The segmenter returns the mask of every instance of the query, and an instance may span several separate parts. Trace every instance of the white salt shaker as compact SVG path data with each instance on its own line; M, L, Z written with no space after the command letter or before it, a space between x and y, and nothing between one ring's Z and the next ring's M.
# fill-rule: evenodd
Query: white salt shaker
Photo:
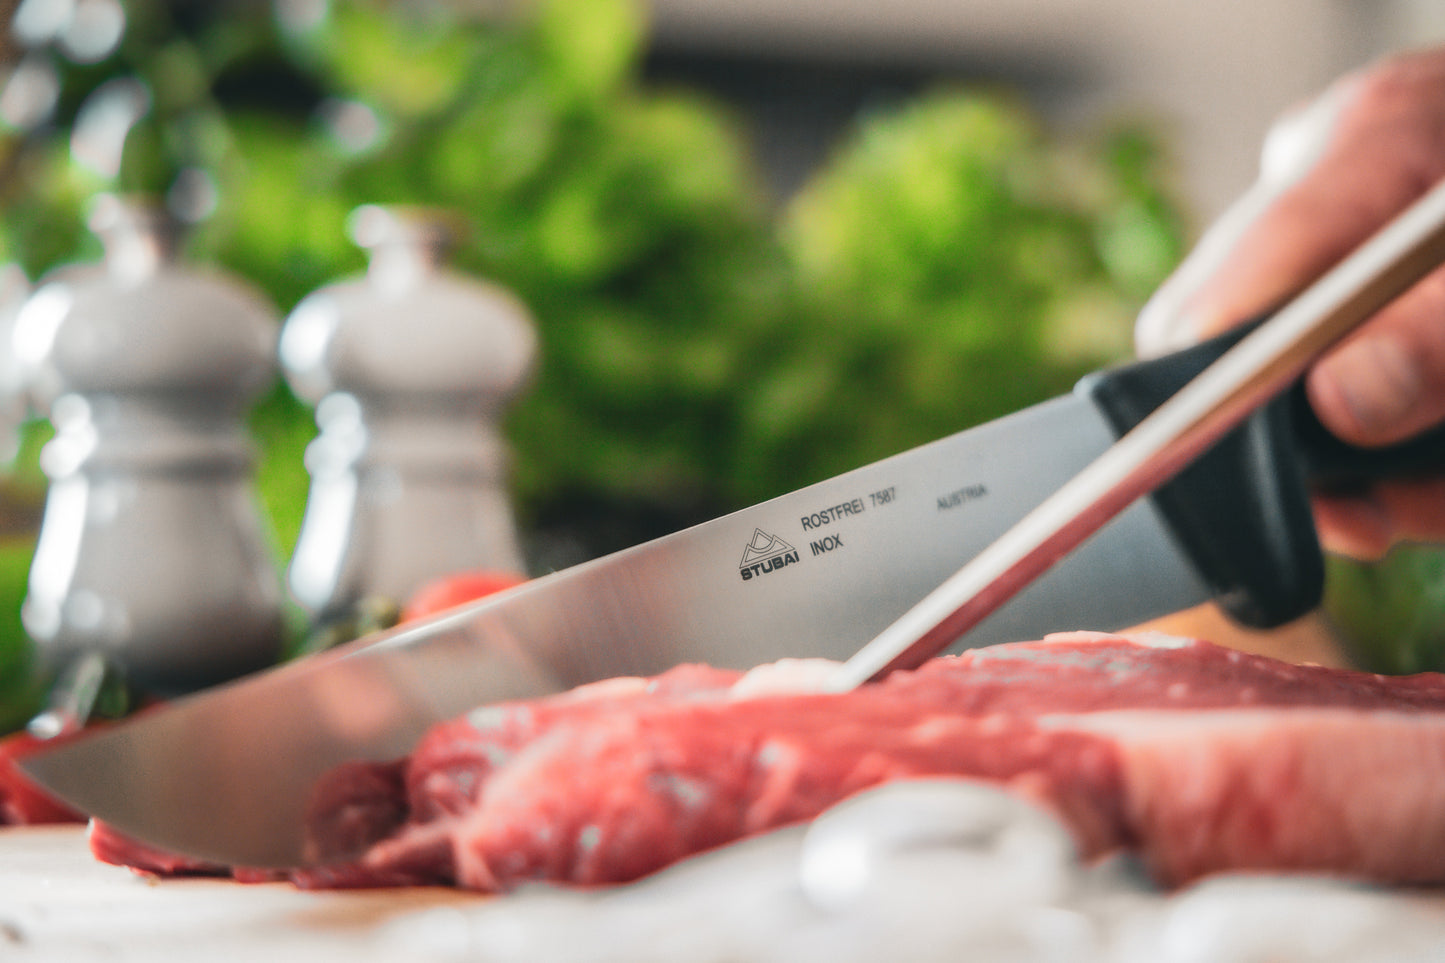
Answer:
M165 694L203 687L274 663L281 650L283 593L252 485L253 451L244 426L245 409L275 378L276 312L263 298L233 279L177 263L175 224L156 206L105 195L95 206L90 225L104 244L102 263L61 268L44 281L19 311L12 339L30 396L56 429L40 458L50 485L21 618L45 663L63 674L74 665L99 659L141 690Z
M283 326L279 354L289 382L298 397L315 404L319 434L305 453L311 480L306 510L287 578L295 600L320 622L338 615L363 598L381 597L401 602L426 581L449 572L482 569L523 572L524 566L506 488L507 451L497 426L505 407L527 382L536 354L536 336L527 308L506 289L450 270L444 262L455 235L452 219L440 211L367 205L354 212L350 225L354 241L371 252L367 274L324 286L301 301Z

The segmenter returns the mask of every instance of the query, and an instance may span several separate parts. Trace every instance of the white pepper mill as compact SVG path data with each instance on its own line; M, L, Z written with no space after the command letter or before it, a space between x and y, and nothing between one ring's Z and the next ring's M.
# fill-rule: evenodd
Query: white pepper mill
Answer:
M506 448L497 426L505 406L524 386L536 356L536 336L526 307L506 289L447 269L444 262L455 237L454 221L441 211L368 205L352 213L352 239L370 252L367 274L322 287L301 301L283 326L279 354L289 382L298 397L315 404L319 434L305 453L312 486L287 579L295 599L319 623L338 616L363 599L379 596L400 603L427 580L453 571L488 569L523 573L524 567L506 487Z
M40 285L18 313L13 340L32 398L56 429L40 458L50 486L21 618L42 659L64 679L88 675L100 661L140 690L163 695L203 687L270 665L281 654L283 593L251 483L253 452L244 427L245 409L275 377L276 314L263 298L232 279L181 266L176 259L177 228L159 207L106 195L95 205L90 225L105 247L101 264L62 268Z

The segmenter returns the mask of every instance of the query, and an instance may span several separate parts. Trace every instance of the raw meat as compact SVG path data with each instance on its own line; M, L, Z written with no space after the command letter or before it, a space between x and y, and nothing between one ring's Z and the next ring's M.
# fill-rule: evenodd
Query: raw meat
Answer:
M1394 883L1445 882L1445 676L1391 677L1282 663L1184 639L1073 634L968 652L842 695L811 692L735 694L736 673L686 666L652 680L612 680L545 700L488 707L432 731L403 764L345 767L322 787L311 828L317 852L342 860L337 866L295 871L291 879L303 886L433 883L502 891L533 880L594 884L634 879L696 852L813 816L864 788L903 778L950 776L998 783L1047 807L1069 825L1086 857L1126 847L1138 852L1161 884L1175 885L1221 869L1308 870ZM112 844L106 854L119 862L138 862Z
M450 850L444 838L408 836L409 850L386 866L347 861L409 822L414 825L469 811L490 774L542 733L554 727L601 713L622 712L639 703L724 695L743 673L698 665L682 665L654 678L617 678L586 685L547 699L489 707L433 728L406 760L389 763L352 762L328 774L317 788L308 827L325 864L291 872L292 881L305 888L423 885L451 881ZM130 838L97 820L90 827L90 850L103 861L159 876L235 875L250 882L279 878L274 871L235 869L158 850Z

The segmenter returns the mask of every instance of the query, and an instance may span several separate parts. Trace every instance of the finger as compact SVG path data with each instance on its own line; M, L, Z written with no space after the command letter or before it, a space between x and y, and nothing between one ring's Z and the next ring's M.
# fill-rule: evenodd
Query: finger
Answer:
M1372 497L1354 497L1318 496L1314 504L1314 516L1321 544L1326 551L1362 561L1376 561L1388 551L1393 539L1388 516L1383 506Z
M1201 305L1202 295L1211 289L1219 275L1226 272L1235 258L1237 245L1249 234L1279 196L1281 185L1258 181L1213 224L1179 267L1151 297L1138 315L1134 331L1137 354L1146 358L1185 348L1200 340L1202 326L1196 319L1202 308L1208 310L1208 304Z
M1368 73L1345 79L1283 130L1305 145L1267 150L1261 180L1207 234L1193 254L1144 311L1136 333L1142 353L1180 346L1221 330L1280 303L1323 273L1429 188L1445 171L1445 51L1396 60Z
M1391 481L1379 484L1360 497L1317 496L1314 501L1315 520L1324 547L1332 552L1367 561L1380 558L1398 540L1445 544L1445 477Z
M1253 234L1268 230L1271 211L1281 195L1309 171L1326 152L1335 137L1338 117L1347 98L1347 86L1342 82L1311 103L1286 115L1271 128L1262 151L1260 173L1255 183L1212 224L1181 265L1158 290L1141 311L1136 328L1136 343L1142 357L1186 347L1200 339L1202 324L1195 320L1201 298L1222 280L1227 280L1240 256L1237 249ZM1259 296L1247 292L1243 299L1249 303ZM1278 299L1271 295L1266 295L1262 305Z
M1342 345L1321 359L1305 381L1311 404L1323 423L1342 439L1357 445L1394 444L1445 421L1445 271L1437 271L1390 305Z
M1377 493L1398 539L1439 544L1445 544L1445 487L1445 477L1437 477L1386 482L1377 486Z

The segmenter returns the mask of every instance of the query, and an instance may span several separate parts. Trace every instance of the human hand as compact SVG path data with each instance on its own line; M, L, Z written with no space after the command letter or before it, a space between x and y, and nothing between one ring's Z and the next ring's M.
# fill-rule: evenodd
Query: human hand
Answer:
M1445 176L1445 47L1395 57L1339 80L1315 101L1279 121L1266 139L1258 182L1206 232L1192 254L1142 311L1135 334L1141 354L1155 354L1192 343L1278 305L1336 263ZM1436 271L1386 308L1318 362L1306 376L1306 392L1320 420L1343 440L1366 447L1398 442L1445 421L1445 271ZM1315 498L1316 521L1326 548L1361 558L1379 557L1397 539L1445 541L1445 476L1379 483L1360 496Z

